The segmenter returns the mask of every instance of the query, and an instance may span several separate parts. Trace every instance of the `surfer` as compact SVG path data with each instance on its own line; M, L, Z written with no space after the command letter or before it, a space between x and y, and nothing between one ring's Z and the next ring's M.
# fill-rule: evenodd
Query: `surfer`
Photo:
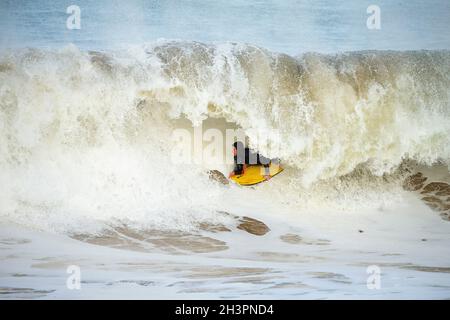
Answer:
M232 151L234 158L234 167L233 171L229 174L229 178L235 175L239 175L244 174L246 169L247 165L263 165L265 172L264 176L265 180L270 180L270 169L271 160L263 156L258 153L253 152L249 148L245 147L243 143L239 141L233 143L233 147Z

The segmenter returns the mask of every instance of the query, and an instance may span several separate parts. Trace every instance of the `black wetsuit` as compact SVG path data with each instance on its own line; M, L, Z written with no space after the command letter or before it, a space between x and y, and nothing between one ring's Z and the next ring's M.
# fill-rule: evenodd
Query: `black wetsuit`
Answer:
M267 175L269 175L269 169L271 160L257 153L252 152L248 147L243 150L238 149L237 153L234 157L234 167L233 171L236 175L243 174L244 164L249 165L265 165Z

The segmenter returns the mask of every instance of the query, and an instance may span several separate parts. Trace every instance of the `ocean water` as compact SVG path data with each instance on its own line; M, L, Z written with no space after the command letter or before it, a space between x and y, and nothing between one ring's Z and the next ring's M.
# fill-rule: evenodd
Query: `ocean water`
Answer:
M329 0L271 1L245 1L241 0L221 1L203 1L199 0L179 1L81 1L74 3L67 1L13 1L5 0L0 3L0 47L20 46L43 47L60 47L71 42L80 48L102 50L155 41L161 38L175 40L194 40L208 43L229 41L256 45L274 51L295 55L302 52L328 52L366 50L399 50L448 49L450 45L450 36L448 32L448 22L450 18L450 3L444 0L418 1L347 1L343 3ZM70 30L66 29L67 7L73 3L81 8L81 30ZM371 4L380 7L381 30L369 30L365 24L369 15L366 10Z
M450 37L448 32L450 9L449 1L370 2L298 1L79 1L81 30L69 30L66 26L68 1L1 1L0 6L0 185L0 243L1 249L0 291L5 298L416 298L448 298L450 294L448 246L450 206ZM268 157L279 157L285 170L269 182L248 188L219 183L210 177L209 169L228 175L229 144L222 146L225 153L212 158L209 131L223 138L230 129L240 129L248 143ZM367 29L368 5L380 6L381 30ZM74 266L82 269L81 290L69 288L66 269ZM372 265L382 271L382 286L373 290L367 285L368 269ZM175 150L189 150L184 155L193 161L173 162ZM188 139L180 141L173 136L177 132L187 133Z

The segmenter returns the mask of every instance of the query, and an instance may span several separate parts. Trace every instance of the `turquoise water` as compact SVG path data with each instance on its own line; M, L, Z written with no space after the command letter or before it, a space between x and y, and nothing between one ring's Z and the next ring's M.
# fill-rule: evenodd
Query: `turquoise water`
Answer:
M0 5L0 47L59 47L71 43L83 49L108 49L149 42L162 38L169 39L209 42L231 41L251 43L271 50L294 54L307 51L330 52L375 49L409 50L428 49L450 49L450 0L415 1L386 1L362 0L345 2L325 0L281 1L255 1L233 0L205 1L196 0L182 1L167 0L163 1L108 1L104 0L90 1L19 1L1 0ZM381 8L381 30L370 30L366 27L367 7L373 3ZM67 6L77 4L81 10L81 30L70 30L66 29Z

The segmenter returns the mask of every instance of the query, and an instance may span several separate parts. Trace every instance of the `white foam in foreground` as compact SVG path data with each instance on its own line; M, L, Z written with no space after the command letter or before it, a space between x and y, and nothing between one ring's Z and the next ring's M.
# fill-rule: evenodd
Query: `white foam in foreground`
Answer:
M294 299L367 298L372 299L387 298L402 299L409 298L432 299L445 299L450 297L450 259L448 253L450 242L450 224L443 221L416 199L405 193L406 205L375 211L350 214L327 212L288 212L279 207L268 207L267 203L256 206L241 206L233 213L246 214L263 221L272 229L265 236L255 236L240 230L207 235L227 243L229 250L206 253L165 254L158 251L137 252L94 245L74 240L62 235L38 232L9 224L2 224L0 228L0 257L1 261L0 286L1 298L67 298L71 299L90 298L108 299L113 298L161 299L170 298L181 299L226 298L247 299L256 298ZM65 272L71 264L81 267L81 290L70 290L65 286L69 275ZM367 266L375 265L380 268L380 289L367 289ZM301 237L301 241L281 241L280 236L294 233Z

